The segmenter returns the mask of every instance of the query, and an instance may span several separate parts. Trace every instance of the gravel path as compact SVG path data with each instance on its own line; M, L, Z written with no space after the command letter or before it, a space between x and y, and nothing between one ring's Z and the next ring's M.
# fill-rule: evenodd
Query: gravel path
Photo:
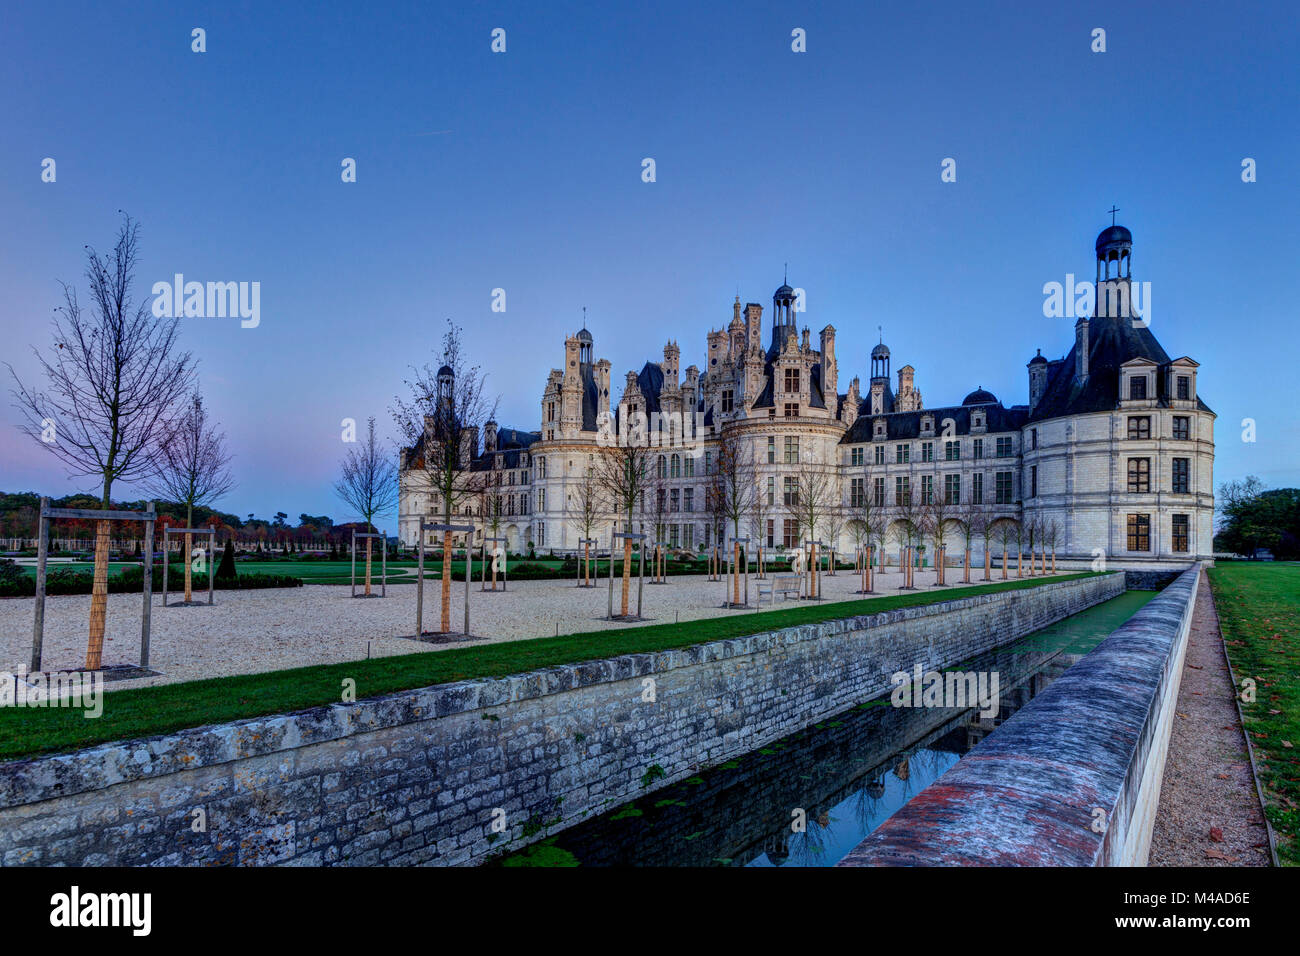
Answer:
M387 599L352 599L346 586L307 585L301 588L216 592L214 607L162 608L154 597L150 664L161 676L108 684L115 689L319 664L549 636L566 633L639 625L606 622L607 585L582 590L565 581L512 582L509 592L481 592L477 583L470 585L471 630L482 639L439 646L400 638L415 631L415 586L389 585ZM745 613L721 608L724 585L699 576L670 577L667 584L644 586L645 624ZM78 669L84 662L90 596L49 596L46 601L44 668L60 670ZM135 664L139 659L141 596L110 594L104 664ZM13 672L30 662L34 598L0 600L0 670ZM820 579L826 600L852 600L860 579L849 571ZM439 583L426 578L424 629L438 628ZM894 571L876 577L875 588L881 595L896 593L902 574ZM464 583L453 582L452 627L461 627ZM935 575L929 571L917 573L918 583L926 590ZM960 569L947 574L960 587ZM750 580L750 602L756 600L756 583ZM615 579L615 606L618 610L619 580ZM635 578L630 597L635 611Z
M1188 647L1152 839L1149 866L1270 866L1267 836L1226 661L1218 619L1208 579L1202 571L1194 611Z

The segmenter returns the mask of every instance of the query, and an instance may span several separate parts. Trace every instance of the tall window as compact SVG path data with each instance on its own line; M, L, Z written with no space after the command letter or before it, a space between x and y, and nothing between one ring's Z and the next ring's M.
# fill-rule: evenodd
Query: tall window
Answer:
M877 477L873 479L874 491L874 504L878 507L884 507L885 503L885 479L882 477Z
M775 436L769 436L767 440L767 460L769 464L775 463L776 459Z
M681 457L677 454L673 454L670 461L670 476L673 478L681 478Z
M864 463L864 449L860 447L856 447L851 450L851 457L850 464L853 466L862 466Z
M910 444L898 444L896 447L896 463L902 464L910 462Z
M767 479L767 503L769 506L773 506L775 502L775 477L769 476Z
M1037 497L1037 483L1038 485L1037 465L1031 465L1030 473L1031 487L1030 497Z
M944 488L945 500L949 503L956 503L960 502L961 488L961 478L960 474L946 474L944 480Z
M1189 416L1173 416L1173 431L1172 436L1174 440L1190 440L1190 420Z
M1036 428L1032 428L1031 431L1031 449L1038 449L1038 432Z
M538 511L545 511L546 507L546 490L544 489L538 489L537 494L537 507Z
M788 368L784 370L784 379L785 391L788 393L798 393L800 390L800 370L793 368Z
M798 507L798 483L796 478L787 475L783 480L783 504L788 507Z
M687 454L684 460L684 473L685 477L690 478L694 477L695 471L694 465L695 459L693 455Z
M1172 514L1172 551L1179 553L1185 553L1189 551L1189 514Z
M896 476L895 502L896 506L902 506L910 504L910 479L906 476Z
M921 496L920 503L924 505L932 504L934 501L934 484L932 475L923 475L921 478Z
M859 508L864 506L866 501L865 494L865 479L861 478L852 478L850 490L850 508Z
M1130 378L1130 400L1145 400L1147 397L1147 378L1143 375L1138 375Z
M783 519L783 530L782 543L784 548L788 549L797 547L798 543L797 536L797 525L795 520L790 518Z
M1010 504L1013 500L1013 473L1008 471L997 472L995 476L995 492L997 504Z
M656 466L656 474L659 479L664 479L667 475L667 471L666 458L661 455L657 457Z
M922 460L924 462L932 462L934 459L934 442L921 442Z
M1178 400L1190 401L1190 377L1179 375L1176 381L1176 395Z
M984 456L984 438L974 438L972 444L972 457L976 459L982 459Z
M1127 420L1127 437L1131 440L1142 440L1150 438L1150 428L1151 420L1149 416L1129 416Z
M945 460L951 461L960 459L960 440L950 440L945 442Z
M677 513L680 509L680 500L679 489L673 488L670 493L670 510Z
M798 417L798 411L799 407L797 403L786 403L784 406L784 418L794 418Z
M972 504L983 504L983 474L977 472L972 475L971 498Z
M1134 552L1146 552L1150 550L1150 516L1146 514L1128 514L1127 519L1127 550Z
M784 441L784 462L787 464L799 464L799 440L798 436L785 436Z
M1150 458L1129 458L1128 463L1128 472L1127 489L1129 493L1144 493L1150 491Z
M732 412L734 407L734 395L733 391L728 389L723 391L721 397L721 410L723 414L728 414Z
M694 550L694 525L688 524L682 526L682 545L685 549Z
M537 479L546 479L546 459L544 458L537 458L535 463L536 465Z
M775 524L774 519L767 519L766 524L766 546L771 549L774 545L774 528Z
M1013 445L1011 437L1007 436L1005 437L998 437L996 440L996 457L1001 458L1013 457Z
M1190 490L1190 458L1172 458L1172 493L1187 494Z
M876 445L874 448L874 464L879 465L885 465L885 449L883 445Z
M683 491L683 510L689 513L694 511L694 488L685 488Z

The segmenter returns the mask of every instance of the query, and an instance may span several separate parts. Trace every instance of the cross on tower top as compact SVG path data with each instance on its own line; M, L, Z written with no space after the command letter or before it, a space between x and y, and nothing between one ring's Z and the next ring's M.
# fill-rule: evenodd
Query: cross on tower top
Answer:
M1115 215L1119 209L1113 205L1111 210L1107 210L1112 214L1112 226L1116 225L1115 224Z

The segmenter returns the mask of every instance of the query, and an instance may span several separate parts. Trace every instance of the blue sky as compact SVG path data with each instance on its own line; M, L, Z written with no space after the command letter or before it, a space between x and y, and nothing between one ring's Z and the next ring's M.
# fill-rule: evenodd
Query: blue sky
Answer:
M837 326L841 386L867 369L879 325L898 365L912 363L928 405L953 403L980 384L1009 404L1027 401L1027 359L1069 350L1072 321L1043 317L1043 283L1092 276L1092 243L1113 203L1134 235L1134 278L1152 282L1152 329L1170 354L1200 361L1199 392L1217 413L1217 482L1256 473L1270 486L1300 484L1295 390L1300 156L1300 6L1284 3L1222 5L820 4L443 4L8 4L0 38L0 210L0 354L31 378L30 345L45 346L60 279L84 284L83 245L110 247L124 209L143 224L139 296L178 271L193 280L261 282L261 325L247 330L231 319L182 319L182 342L199 358L203 390L231 440L238 488L218 506L233 512L348 515L330 491L342 453L339 420L376 415L390 434L389 407L411 362L433 360L447 317L464 326L469 356L486 370L505 426L537 428L544 379L587 309L598 355L612 360L616 382L677 339L684 365L702 363L706 332L730 321L733 296L769 307L787 260L791 284L806 289L809 327ZM72 492L56 459L14 431L17 412L0 405L0 489ZM342 158L357 159L357 183L340 182ZM940 182L940 161L957 159L957 182ZM192 28L206 29L207 53L190 52ZM1257 160L1258 182L1241 182L1242 158ZM41 182L42 158L57 160L57 182ZM807 53L791 52L793 28L807 30ZM641 182L642 158L656 159L657 182ZM489 50L494 27L506 29L506 53ZM1240 441L1245 417L1257 420L1257 442ZM1106 53L1090 51L1095 27L1106 29ZM506 289L506 313L490 310L496 287Z

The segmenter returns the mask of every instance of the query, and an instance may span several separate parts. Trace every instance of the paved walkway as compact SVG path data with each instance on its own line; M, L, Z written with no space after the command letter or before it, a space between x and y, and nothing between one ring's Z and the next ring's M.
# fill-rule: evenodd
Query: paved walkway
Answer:
M1208 578L1202 571L1150 851L1149 866L1270 866L1267 836L1224 653L1224 647Z

